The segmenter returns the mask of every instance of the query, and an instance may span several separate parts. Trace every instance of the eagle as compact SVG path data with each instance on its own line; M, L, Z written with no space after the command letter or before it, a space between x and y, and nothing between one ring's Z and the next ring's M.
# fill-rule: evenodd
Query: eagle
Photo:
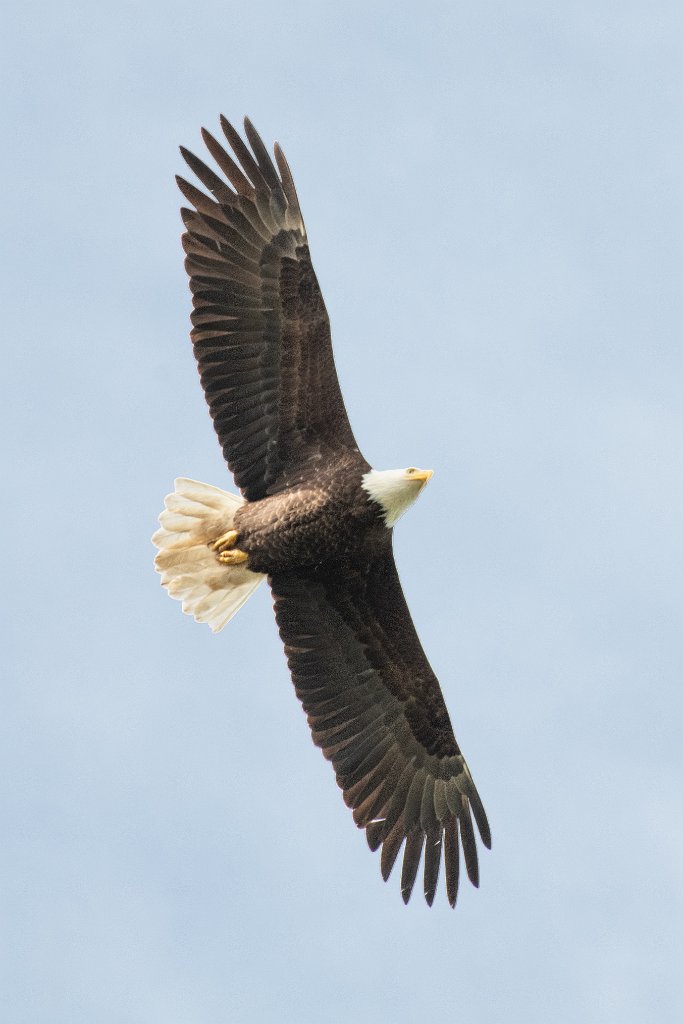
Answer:
M192 208L183 208L185 265L193 298L191 338L202 385L220 445L241 497L195 480L178 478L160 516L155 564L163 586L198 621L220 631L265 577L273 595L275 615L296 693L307 716L313 740L333 767L344 800L373 852L381 848L381 873L386 882L403 846L400 888L407 904L423 860L424 897L432 906L443 858L447 902L456 906L461 850L470 882L480 884L474 818L482 844L490 849L491 834L484 808L456 739L438 681L424 653L403 594L392 551L392 534L397 521L422 492L433 472L416 467L374 470L360 452L349 422L335 368L328 315L310 257L306 231L291 172L280 145L274 145L274 161L249 119L244 119L245 140L223 116L221 126L230 151L204 128L202 138L220 174L182 146L182 156L207 193L179 176L176 182Z

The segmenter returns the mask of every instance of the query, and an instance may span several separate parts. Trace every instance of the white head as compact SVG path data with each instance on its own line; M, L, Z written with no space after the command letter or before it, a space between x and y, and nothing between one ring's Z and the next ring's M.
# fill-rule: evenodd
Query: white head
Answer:
M362 477L362 486L371 498L381 506L385 523L388 527L393 527L400 517L417 498L433 474L433 470L422 470L415 467L404 469L387 470L381 471L371 470Z

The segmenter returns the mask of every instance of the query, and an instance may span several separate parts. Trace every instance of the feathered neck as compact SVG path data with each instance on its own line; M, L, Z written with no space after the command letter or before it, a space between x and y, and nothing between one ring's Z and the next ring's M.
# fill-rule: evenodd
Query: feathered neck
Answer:
M372 500L380 506L385 524L388 528L392 528L398 520L419 495L426 482L425 478L411 479L411 474L420 471L401 469L378 471L373 469L364 475L361 482L363 488Z

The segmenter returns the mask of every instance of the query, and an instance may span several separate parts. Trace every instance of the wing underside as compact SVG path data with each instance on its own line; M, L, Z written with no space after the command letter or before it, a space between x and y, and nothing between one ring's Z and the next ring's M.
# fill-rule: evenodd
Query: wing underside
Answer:
M250 121L244 120L251 151L227 119L220 121L232 155L206 130L203 138L223 177L187 150L181 149L185 160L211 196L179 177L179 186L194 208L181 210L186 229L183 240L194 305L191 337L208 406L227 462L245 497L252 501L302 482L320 460L331 461L343 451L357 453L335 370L328 317L310 257L306 233L291 173L283 154L276 144L274 164Z
M359 827L364 828L371 850L381 849L381 872L386 881L403 845L401 891L405 903L410 898L422 857L425 899L431 906L443 861L448 901L454 907L458 890L460 850L471 882L478 886L479 869L472 815L485 846L491 843L488 821L468 768L456 742L441 691L421 647L404 600L391 552L365 572L351 570L335 577L328 571L309 576L288 574L271 578L277 619L297 694L306 712L314 741L333 765L339 785Z

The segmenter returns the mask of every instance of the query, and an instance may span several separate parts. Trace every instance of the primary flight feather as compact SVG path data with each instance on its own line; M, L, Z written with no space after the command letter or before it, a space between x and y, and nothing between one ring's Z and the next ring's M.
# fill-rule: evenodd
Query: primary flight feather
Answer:
M202 384L223 454L243 497L185 478L176 480L176 491L167 497L154 542L159 549L155 564L169 593L182 601L184 611L220 630L266 576L274 598L275 613L296 691L306 713L314 741L334 767L338 784L372 850L381 849L381 872L386 881L404 843L400 892L408 902L423 858L425 899L432 905L443 857L447 899L456 905L461 847L469 880L478 885L478 861L472 815L485 846L492 842L485 812L455 737L439 684L423 651L403 595L392 552L393 526L430 479L432 472L415 468L377 472L364 460L352 433L335 370L328 316L310 258L305 228L291 172L279 145L274 146L275 164L248 118L244 123L248 145L224 117L220 125L233 155L206 130L202 138L224 178L184 148L185 161L211 196L181 178L177 184L194 209L183 208L185 263L193 296L192 339Z

